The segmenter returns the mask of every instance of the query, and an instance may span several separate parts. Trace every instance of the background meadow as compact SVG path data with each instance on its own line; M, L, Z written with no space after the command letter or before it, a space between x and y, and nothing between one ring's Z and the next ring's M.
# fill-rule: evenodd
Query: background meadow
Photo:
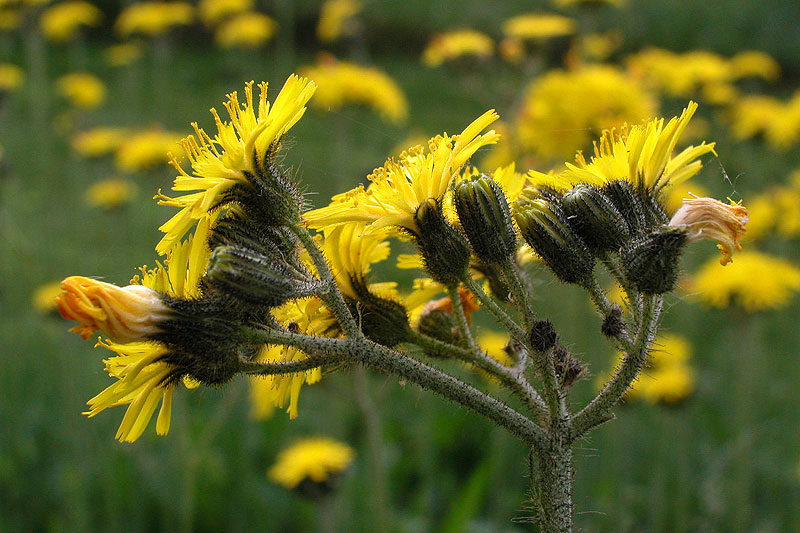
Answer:
M154 265L158 228L173 212L151 200L158 189L168 190L175 174L163 154L180 151L175 141L191 132L191 121L212 131L211 109L250 80L270 80L272 97L290 73L306 70L313 79L345 61L378 70L331 75L331 100L311 109L292 130L285 162L306 187L313 207L325 206L330 196L361 183L385 158L442 131L457 132L487 108L499 110L506 141L473 160L486 171L514 162L518 171L559 169L605 128L656 116L674 117L692 98L701 104L686 142L715 141L718 157L708 157L687 190L745 202L751 209L751 233L744 246L790 263L785 267L743 272L730 289L715 284L699 286L701 268L718 257L710 243L692 246L685 260L686 282L669 300L663 332L680 336L690 347L680 387L663 378L665 392L637 395L576 449L576 525L583 531L800 531L799 334L800 238L800 6L795 2L630 0L620 3L433 1L337 3L346 16L332 34L319 33L323 2L201 2L159 21L120 24L127 2L97 1L72 24L67 16L44 25L48 11L71 2L0 2L0 369L0 530L201 531L525 531L527 524L525 447L500 429L410 385L357 371L334 374L303 390L299 417L292 421L278 408L267 419L253 417L248 381L242 378L220 390L202 389L176 394L171 434L158 438L151 427L135 444L119 444L113 437L123 412L115 408L89 421L82 413L86 401L109 383L96 349L73 334L37 290L72 274L95 275L125 285L141 264ZM574 408L590 399L598 380L613 367L614 354L599 334L600 321L582 294L533 265L541 314L549 317L590 371L571 391ZM327 502L313 502L270 481L265 475L279 451L300 437L327 435L353 446L357 457ZM454 53L425 50L457 28L479 31L491 40L491 47L453 45ZM549 28L541 18L514 38L505 21L529 13L561 15L572 22ZM735 295L716 309L708 306L703 291ZM600 67L614 72L598 81L574 77ZM484 389L494 386L466 368L462 375ZM260 16L223 32L243 12ZM736 55L753 50L768 54L748 63ZM62 77L76 72L92 74L71 85ZM400 282L408 290L416 273L408 271ZM493 322L482 316L478 327L489 332Z

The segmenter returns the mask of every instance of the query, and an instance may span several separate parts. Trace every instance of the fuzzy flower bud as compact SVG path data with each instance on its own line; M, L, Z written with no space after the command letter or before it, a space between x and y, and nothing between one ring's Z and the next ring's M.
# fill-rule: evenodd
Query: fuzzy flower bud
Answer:
M162 302L160 294L153 289L140 285L130 285L123 287L81 276L71 276L62 281L61 287L65 292L56 297L57 308L63 318L76 321L81 324L70 329L86 340L99 330L115 342L124 343L144 340L160 331L159 324L169 317L169 308Z
M622 250L620 255L624 272L627 279L631 281L635 288L645 294L662 294L673 290L679 276L679 270L678 265L681 252L688 241L687 232L682 228L676 228L664 225L662 228L654 230L632 241Z
M445 285L453 285L459 283L463 274L467 271L471 255L469 243L464 235L447 221L442 212L438 201L430 197L421 204L414 215L414 219L419 231L417 241L425 263L425 267L432 279Z
M460 222L475 254L485 263L500 263L512 257L516 250L517 240L507 200L500 186L490 177L482 175L475 179L462 181L456 187L454 199Z
M576 232L592 251L599 253L618 250L627 241L629 234L627 224L621 214L608 198L595 187L587 184L579 184L565 194L563 198L563 205L570 227Z
M742 205L729 200L729 205L711 198L694 197L684 199L682 205L669 222L670 226L685 228L689 233L689 242L694 242L704 238L716 240L723 257L719 260L723 266L732 261L731 257L734 250L741 251L739 239L745 232L748 219L748 210Z

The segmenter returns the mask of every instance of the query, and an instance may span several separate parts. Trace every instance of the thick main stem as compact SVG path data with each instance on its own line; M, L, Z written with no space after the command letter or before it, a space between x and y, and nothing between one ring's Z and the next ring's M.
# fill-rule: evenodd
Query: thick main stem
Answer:
M535 484L533 488L535 502L537 507L537 520L542 532L572 532L573 503L572 496L572 486L574 475L572 460L572 450L569 443L560 442L551 444L548 448L538 453L533 454L533 480Z

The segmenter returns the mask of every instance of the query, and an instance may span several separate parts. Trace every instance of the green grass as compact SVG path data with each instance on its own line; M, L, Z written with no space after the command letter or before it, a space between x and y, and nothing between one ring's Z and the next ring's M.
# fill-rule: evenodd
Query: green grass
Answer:
M113 282L125 284L139 264L153 264L157 227L170 213L149 199L152 191L170 186L173 173L167 167L136 177L141 189L136 202L116 212L101 212L85 205L82 196L87 185L113 172L112 163L79 161L49 123L62 108L52 97L49 81L70 66L71 56L49 50L44 83L34 83L2 103L0 141L6 152L0 185L0 335L3 357L0 375L0 530L199 531L237 530L304 531L317 527L315 505L268 482L264 474L279 450L294 439L311 434L331 435L355 446L359 457L330 503L340 531L376 531L364 420L354 400L355 375L335 374L302 391L301 416L292 422L281 412L265 423L250 420L246 383L241 379L220 390L204 389L177 394L170 436L158 439L151 428L132 446L113 440L123 409L112 409L89 421L81 414L86 400L108 384L97 350L68 331L64 320L36 315L29 302L35 287L71 274L100 275ZM586 531L650 531L717 530L789 531L800 529L798 466L800 455L799 409L795 392L800 376L797 302L786 310L750 317L704 309L695 303L671 299L664 329L688 335L694 347L699 390L687 403L673 408L633 405L618 408L618 419L601 427L576 449L576 525ZM368 392L383 421L382 456L389 480L389 523L400 531L513 531L527 529L511 520L526 516L525 447L486 421L391 377L371 376ZM173 47L168 70L152 73L142 64L139 77L97 68L110 85L107 106L80 118L81 124L147 125L155 122L187 133L190 120L210 127L209 107L220 104L224 94L251 78L281 82L289 68L255 57L246 73L218 54ZM312 110L291 132L295 142L286 159L309 189L314 206L361 181L406 136L406 129L386 125L366 110L350 109L332 115ZM508 72L476 86L474 77L420 68L414 58L391 56L378 59L407 92L411 103L410 125L426 134L458 130L488 107L507 115L521 80ZM599 321L579 291L556 284L547 273L539 273L538 306L596 375L607 369L612 354L599 337ZM717 129L719 159L731 177L744 173L738 188L752 193L798 164L795 155L776 157L756 143L733 144ZM713 160L697 179L717 194L731 193ZM577 384L570 403L576 408L591 397L592 379ZM714 252L711 245L698 245L689 252L687 269ZM97 51L90 47L88 61L97 65ZM783 250L798 260L797 250ZM488 385L463 373L483 388Z

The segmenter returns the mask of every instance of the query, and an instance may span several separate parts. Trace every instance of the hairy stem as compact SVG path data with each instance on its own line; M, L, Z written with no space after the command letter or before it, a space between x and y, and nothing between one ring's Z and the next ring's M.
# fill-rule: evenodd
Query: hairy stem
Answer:
M474 338L469 324L466 315L457 285L453 285L446 288L456 317L459 328L461 334L467 342L467 344L473 353L479 353L480 349L477 344Z
M521 277L519 267L515 260L509 260L501 265L501 271L508 286L514 303L518 309L523 319L526 328L530 328L535 318L535 313L533 309L531 299L525 284Z
M486 294L480 286L470 275L466 275L462 281L467 288L480 300L495 317L511 334L514 338L524 345L528 347L528 341L526 333L522 327L518 324L497 304L493 298Z
M338 354L314 355L305 359L286 362L272 362L240 361L240 372L245 374L254 375L277 375L301 372L342 361L342 356Z

